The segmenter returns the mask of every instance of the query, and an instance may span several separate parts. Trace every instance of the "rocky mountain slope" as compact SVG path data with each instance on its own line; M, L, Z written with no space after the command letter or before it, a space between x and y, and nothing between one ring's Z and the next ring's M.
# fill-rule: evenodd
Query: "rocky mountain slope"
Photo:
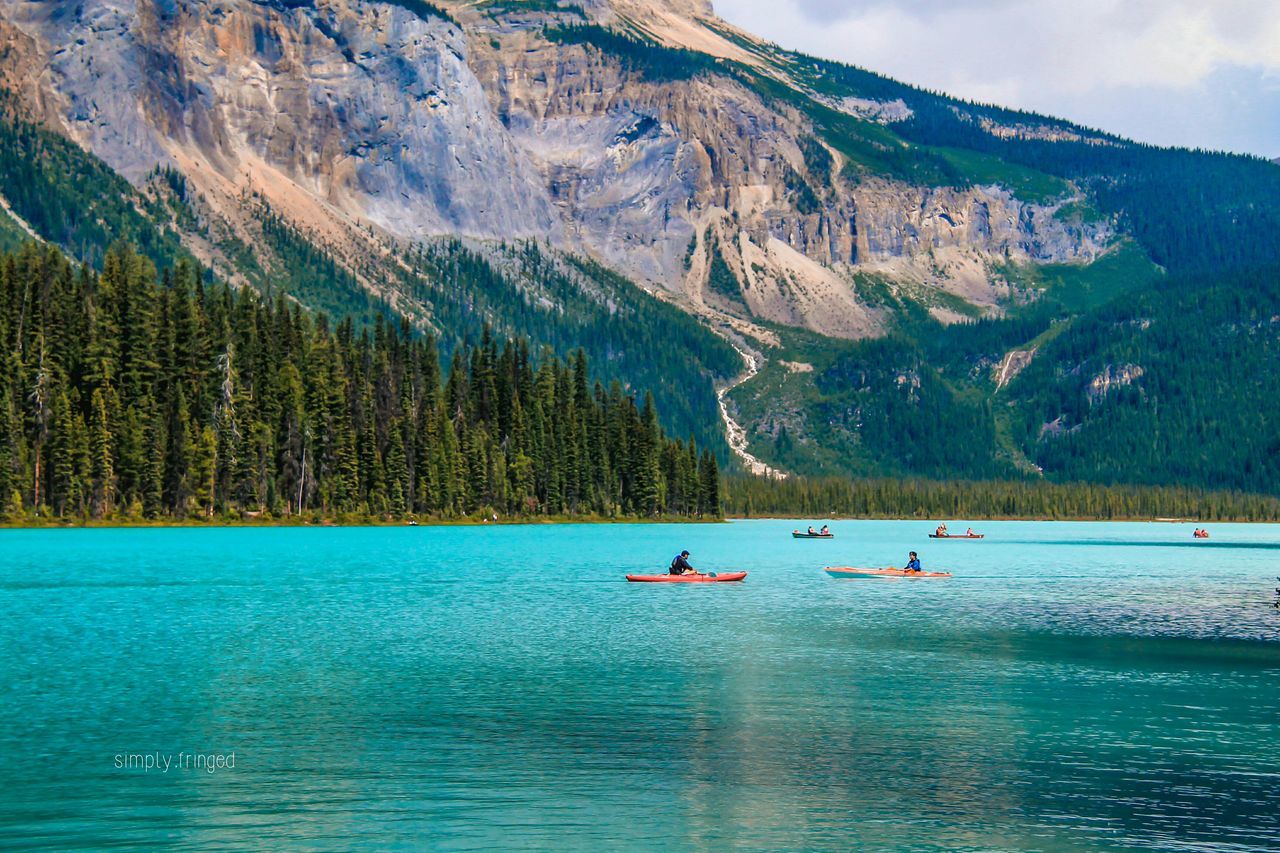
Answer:
M530 237L595 258L643 283L668 290L696 308L809 328L844 338L877 332L885 319L857 295L856 274L873 270L987 307L1009 295L986 271L992 259L1060 262L1090 259L1105 250L1111 231L1106 222L1078 222L1057 216L1073 194L1064 183L1056 196L1027 198L999 183L933 187L878 174L856 182L838 178L856 164L819 130L805 106L773 98L764 85L779 85L877 129L911 113L901 102L832 101L795 82L768 46L730 28L701 4L624 2L559 7L545 3L405 4L343 0L308 2L93 0L79 4L0 3L11 61L7 84L24 92L43 118L137 184L157 167L176 168L216 214L246 236L242 198L257 193L274 211L349 257L370 250L371 235L409 242L446 234L494 241ZM676 63L694 56L731 68L734 74L688 76L678 66L657 75L599 47L601 26L667 47ZM707 291L708 270L719 254L741 286L732 297Z
M0 77L11 157L0 156L0 241L10 244L36 233L93 262L112 237L126 237L161 262L188 252L222 277L338 313L376 310L399 315L448 343L474 337L484 322L556 347L586 346L608 377L655 390L676 426L727 452L718 412L729 422L735 445L758 470L1041 476L1070 468L1052 446L1057 436L1103 413L1125 394L1081 392L1090 405L1043 412L1044 430L1030 428L1028 381L1057 382L1042 369L1063 331L1113 300L1155 291L1166 278L1262 266L1277 260L1278 172L1264 161L1149 148L1055 119L954 100L847 66L785 51L724 23L698 0L439 0L91 0L70 4L0 0ZM901 415L939 419L938 441L976 429L965 459L905 450L889 425ZM1133 360L1097 365L1088 378L1125 376L1124 388L1152 388L1160 376ZM946 352L904 353L903 334L951 339L974 357L962 365ZM726 341L746 357L750 372L726 390L739 366ZM886 419L882 435L867 425L871 412Z

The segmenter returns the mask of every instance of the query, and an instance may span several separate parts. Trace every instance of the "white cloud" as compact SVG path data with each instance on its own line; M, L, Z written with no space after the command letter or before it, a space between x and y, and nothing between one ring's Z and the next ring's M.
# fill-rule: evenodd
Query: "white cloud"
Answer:
M716 12L743 28L792 48L856 64L913 83L968 98L1048 112L1106 127L1147 141L1247 150L1272 156L1280 152L1276 113L1280 108L1280 2L1272 0L886 0L716 0ZM1192 123L1190 128L1160 120L1163 115ZM1242 108L1238 111L1223 111L1224 101Z

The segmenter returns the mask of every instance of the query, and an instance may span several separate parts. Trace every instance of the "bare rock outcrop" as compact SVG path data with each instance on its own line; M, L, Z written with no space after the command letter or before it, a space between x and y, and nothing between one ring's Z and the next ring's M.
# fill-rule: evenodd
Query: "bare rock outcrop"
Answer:
M137 183L157 165L175 166L227 217L246 192L260 193L279 214L337 246L372 232L400 242L447 234L485 240L531 237L589 255L649 285L666 289L697 311L700 305L849 338L875 334L884 318L858 295L856 276L867 271L950 293L981 306L997 306L1009 293L987 270L992 261L1068 262L1090 260L1112 236L1106 223L1073 224L1055 215L1059 205L1025 202L1002 187L923 187L885 178L841 179L842 156L830 148L820 170L811 156L823 147L804 111L762 95L728 74L653 80L589 46L547 39L544 28L581 14L448 3L450 19L371 0L93 0L70 4L0 0L0 47L13 62L5 80L41 116ZM706 0L589 0L580 7L588 19L755 68L761 61L751 38L716 20ZM714 251L741 283L735 306L718 306L707 287ZM841 110L889 124L911 115L905 104L846 101Z

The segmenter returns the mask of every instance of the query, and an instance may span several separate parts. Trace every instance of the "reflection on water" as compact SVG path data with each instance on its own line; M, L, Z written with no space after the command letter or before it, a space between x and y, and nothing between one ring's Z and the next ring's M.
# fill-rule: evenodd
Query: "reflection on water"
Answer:
M188 847L517 846L1060 848L1231 844L1252 849L1280 845L1280 616L1270 606L1276 566L1264 547L1280 529L1215 526L1212 552L1167 548L1178 530L1158 525L983 524L984 542L930 543L919 523L835 523L835 542L791 541L786 521L726 525L329 530L2 532L0 547L0 843L81 847L165 843ZM621 575L662 565L682 546L705 568L750 570L741 586L628 586ZM957 576L944 582L833 581L820 571L825 564L885 565L911 550ZM211 773L117 769L117 754L235 753L235 768Z
M1096 547L1189 548L1204 550L1280 550L1280 542L1259 542L1207 540L1152 540L1148 541L1112 539L1084 539L1078 540L1043 541L1031 540L1011 540L1019 544L1030 546Z

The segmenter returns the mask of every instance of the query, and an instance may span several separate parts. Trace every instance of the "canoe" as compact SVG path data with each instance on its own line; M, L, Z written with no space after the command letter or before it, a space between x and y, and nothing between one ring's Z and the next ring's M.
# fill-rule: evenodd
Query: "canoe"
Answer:
M964 534L949 534L941 535L934 533L936 534L929 534L929 538L934 539L983 539L986 534L976 534L972 535Z
M742 581L748 573L742 570L741 572L703 573L688 575L673 575L669 574L649 575L627 575L626 580L630 582L671 583L701 583Z
M948 578L952 576L950 572L931 572L909 573L897 568L864 568L842 567L828 567L824 570L832 577L838 579L853 579L879 577L908 578Z
M835 537L833 533L824 534L818 533L811 534L794 531L792 533L793 538L801 539L812 538L830 539Z

